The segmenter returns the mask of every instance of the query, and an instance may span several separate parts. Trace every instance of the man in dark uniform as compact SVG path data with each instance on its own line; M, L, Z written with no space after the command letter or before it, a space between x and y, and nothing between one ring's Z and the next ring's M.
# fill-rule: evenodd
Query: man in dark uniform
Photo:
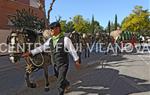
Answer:
M65 37L61 31L61 27L59 22L54 22L50 24L50 30L49 30L51 37L41 46L32 50L29 52L23 54L23 57L26 57L31 55L35 56L34 55L44 51L48 49L52 50L51 51L51 60L54 67L55 75L57 78L57 86L59 93L59 95L64 95L65 88L66 89L69 85L69 83L67 79L66 80L66 76L68 69L69 61L68 57L68 53L70 53L72 55L75 62L75 65L78 70L80 67L79 58L71 41L68 37Z

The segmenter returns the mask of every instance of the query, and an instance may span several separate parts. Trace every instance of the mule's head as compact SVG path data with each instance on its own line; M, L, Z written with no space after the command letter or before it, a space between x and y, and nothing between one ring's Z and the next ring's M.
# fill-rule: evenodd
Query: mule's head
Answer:
M17 49L18 37L18 33L14 31L12 31L10 35L9 35L7 39L7 43L9 47L8 48L9 58L12 63L17 63L17 62L19 59L19 57L17 53Z
M8 47L9 58L12 63L16 63L20 60L21 56L21 52L22 54L24 52L26 48L25 43L28 37L28 35L27 34L22 31L24 30L13 30L8 37L7 41Z
M9 58L12 63L16 63L20 60L21 56L22 53L28 51L28 49L32 49L33 45L33 43L35 43L37 39L37 34L35 33L36 32L29 29L23 29L21 30L16 30L12 32L11 33L8 38L7 41L9 48L8 52L9 54Z

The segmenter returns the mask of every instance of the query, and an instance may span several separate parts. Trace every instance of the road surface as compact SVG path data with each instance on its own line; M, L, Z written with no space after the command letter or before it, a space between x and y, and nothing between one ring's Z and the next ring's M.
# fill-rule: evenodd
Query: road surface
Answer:
M100 54L93 53L90 58L85 59L84 57L82 60L82 65L81 70L77 71L72 63L72 61L70 61L71 63L69 71L67 76L71 83L71 90L68 94L67 92L66 95L150 95L150 54L119 54L118 56L109 54L108 55ZM44 92L44 85L43 72L42 70L33 74L35 80L38 85L38 87L33 89L29 88L27 88L25 83L24 80L24 61L22 60L19 65L11 64L9 61L7 57L1 57L0 60L0 95L57 95L57 90L55 86L56 84L56 79L57 78L53 77L53 72L52 67L49 67L50 92ZM104 63L105 68L102 68L102 63Z

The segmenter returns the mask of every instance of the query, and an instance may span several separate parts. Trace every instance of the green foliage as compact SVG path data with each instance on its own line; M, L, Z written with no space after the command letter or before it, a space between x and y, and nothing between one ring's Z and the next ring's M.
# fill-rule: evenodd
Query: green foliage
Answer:
M118 42L126 40L127 41L132 40L133 35L134 36L137 42L138 41L140 40L140 34L134 34L133 32L127 31L123 31L120 36L119 36L117 40Z
M111 29L110 20L108 23L108 31L109 37L108 42L110 42L110 37Z
M107 34L108 33L115 30L115 24L114 23L109 21L107 26L106 29Z
M94 21L95 23L94 16L92 16L92 20L90 28L92 28L89 30L93 33L94 33L94 29L95 31L94 26L95 25Z
M138 33L136 32L138 32L143 35L150 35L150 17L149 19L150 13L149 14L148 10L144 10L142 8L144 7L140 6L135 6L135 7L132 13L123 20L122 25L122 30L125 31L130 31Z
M94 21L93 17L91 23L89 20L85 20L81 15L77 15L73 17L73 19L68 22L65 20L60 20L61 28L63 32L71 32L75 30L76 31L83 33L86 33L89 32L87 33L92 32L99 32L103 31L103 27L101 26L100 26L99 22L95 20Z
M67 32L71 32L74 31L74 26L73 21L69 21L67 24Z
M113 22L110 22L110 29L109 31L109 26L106 27L106 31L108 34L110 30L111 33L111 31L115 31L116 29L114 28L121 27L119 26L121 25L117 24L117 27L116 26ZM109 24L108 23L108 25L109 25Z
M38 29L43 29L45 24L44 23L44 19L40 19L34 14L33 10L29 9L30 10L21 9L23 10L16 10L16 13L14 15L10 15L9 18L12 23L14 26L14 27L19 28L25 28L36 29L40 30Z
M115 30L117 30L118 24L117 19L117 15L115 15Z
M76 31L84 33L90 32L94 33L92 32L99 32L103 31L103 27L101 26L100 25L98 21L94 20L94 16L92 16L92 21L90 22L89 20L85 20L81 15L77 15L75 16L74 16L73 20L74 28Z
M61 31L64 32L66 32L67 28L66 24L66 20L60 20L61 27Z
M73 29L74 26L72 21L67 22L66 20L60 20L61 27L61 31L65 33L66 32L70 32L74 31L74 27Z
M103 28L98 21L94 21L94 25L95 31L99 32L103 32Z
M91 27L90 31L93 33L99 32L103 32L103 27L99 25L101 24L97 21L95 19L94 21L94 16L92 16L92 21L90 27L91 25L90 29Z
M89 22L85 20L84 19L81 15L76 15L78 16L74 16L73 19L74 29L79 32L88 32L88 26Z

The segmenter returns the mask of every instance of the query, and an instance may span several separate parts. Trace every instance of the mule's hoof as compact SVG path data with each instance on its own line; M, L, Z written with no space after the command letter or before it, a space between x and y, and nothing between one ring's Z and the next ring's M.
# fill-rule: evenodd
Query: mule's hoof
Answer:
M36 88L37 87L36 83L30 83L30 88Z
M45 87L45 92L48 92L50 90L49 87Z
M69 86L67 86L64 91L64 93L69 93L71 91L71 87Z

